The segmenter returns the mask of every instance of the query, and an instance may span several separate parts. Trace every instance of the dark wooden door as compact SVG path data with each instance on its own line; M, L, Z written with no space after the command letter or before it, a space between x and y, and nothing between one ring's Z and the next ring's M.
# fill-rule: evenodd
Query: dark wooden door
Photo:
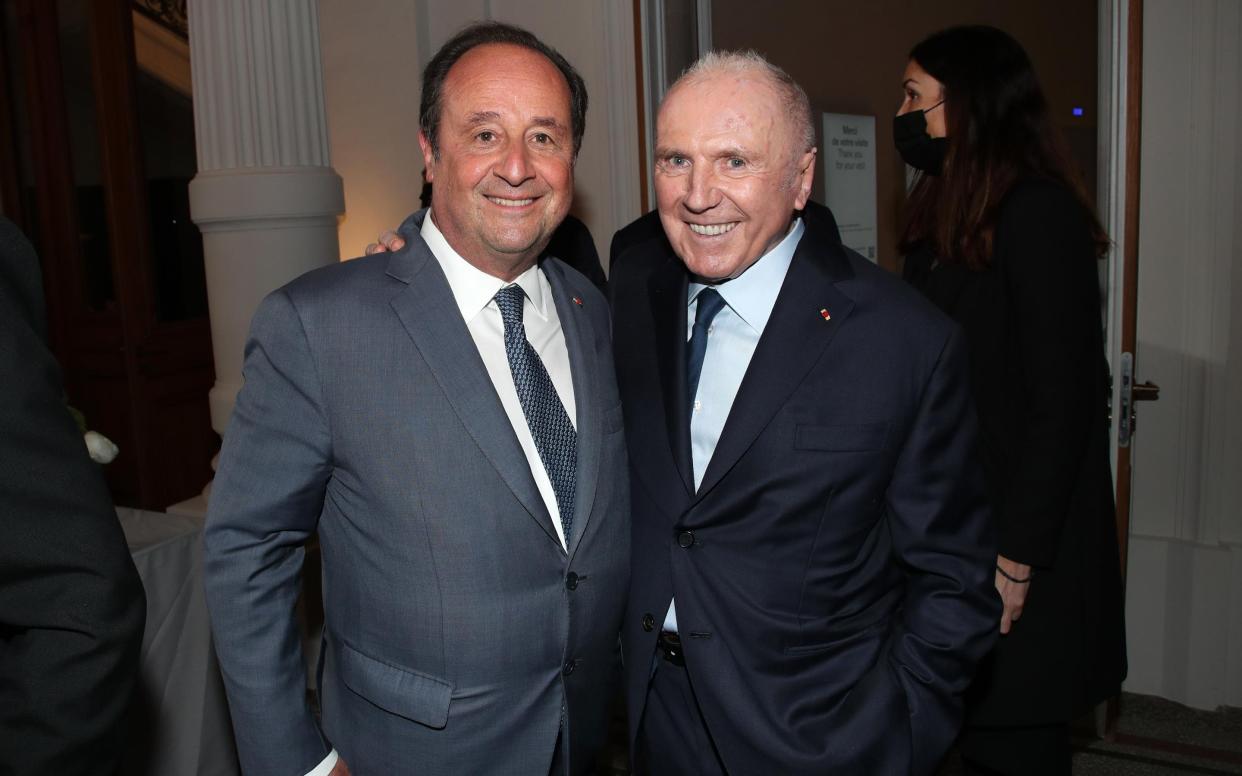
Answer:
M187 186L196 168L190 90L136 62L134 40L135 6L123 0L0 0L0 46L0 206L32 238L42 258L52 346L64 369L68 402L84 413L88 425L115 440L122 453L104 470L118 504L159 509L197 493L211 476L209 461L219 442L210 425L207 395L214 379L207 311L201 237L189 217Z

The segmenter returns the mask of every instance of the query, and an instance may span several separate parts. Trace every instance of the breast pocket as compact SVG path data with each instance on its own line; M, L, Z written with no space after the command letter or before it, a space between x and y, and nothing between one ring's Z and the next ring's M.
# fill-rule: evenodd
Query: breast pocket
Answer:
M835 452L861 452L885 449L889 429L889 423L873 423L869 424L843 424L837 425L799 424L795 430L794 448L801 450Z

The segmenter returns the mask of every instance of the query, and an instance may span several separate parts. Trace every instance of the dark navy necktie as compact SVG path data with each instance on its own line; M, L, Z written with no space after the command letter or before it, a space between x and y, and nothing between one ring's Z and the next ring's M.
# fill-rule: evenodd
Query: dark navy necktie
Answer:
M714 318L724 306L726 302L714 288L705 288L698 294L695 318L687 350L687 383L690 414L693 415L693 408L704 360L710 326Z
M524 292L520 286L510 285L500 290L494 298L503 320L505 349L518 397L535 444L553 488L567 547L570 536L576 489L576 432L543 363L527 339L523 322Z

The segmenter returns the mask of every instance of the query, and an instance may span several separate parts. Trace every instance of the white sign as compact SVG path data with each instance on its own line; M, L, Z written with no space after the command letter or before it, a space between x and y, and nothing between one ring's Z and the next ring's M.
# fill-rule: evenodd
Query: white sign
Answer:
M876 263L878 252L876 160L875 145L875 116L823 113L824 151L823 155L825 199L837 221L843 244Z

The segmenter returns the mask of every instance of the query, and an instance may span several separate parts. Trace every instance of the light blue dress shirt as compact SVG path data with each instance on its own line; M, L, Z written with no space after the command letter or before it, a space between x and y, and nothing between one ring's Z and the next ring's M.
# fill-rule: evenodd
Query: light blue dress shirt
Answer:
M801 219L796 219L784 239L739 276L714 287L726 303L710 324L703 367L692 411L690 432L695 488L699 486L721 435L738 390L770 316L798 244L805 230ZM687 337L692 329L696 315L698 294L709 286L691 281L687 295ZM674 600L670 604L663 626L664 630L678 631Z

